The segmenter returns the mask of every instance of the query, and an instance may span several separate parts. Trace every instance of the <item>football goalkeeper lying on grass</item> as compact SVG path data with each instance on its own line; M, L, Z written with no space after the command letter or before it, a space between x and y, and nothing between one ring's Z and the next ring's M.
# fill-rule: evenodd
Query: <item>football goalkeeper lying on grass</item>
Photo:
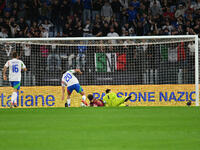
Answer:
M103 102L104 102L106 107L113 107L122 106L126 106L125 103L126 102L131 98L131 96L125 97L120 97L122 98L116 97L118 96L114 93L110 91L112 90L108 89L106 90L106 94L103 98Z
M93 107L100 107L104 106L109 107L113 107L128 106L124 104L126 103L125 102L129 100L131 97L132 96L118 98L116 94L110 91L112 90L108 89L106 90L106 94L103 98L103 101L99 99L94 98L92 94L90 94L86 97L88 98L90 102L90 106Z

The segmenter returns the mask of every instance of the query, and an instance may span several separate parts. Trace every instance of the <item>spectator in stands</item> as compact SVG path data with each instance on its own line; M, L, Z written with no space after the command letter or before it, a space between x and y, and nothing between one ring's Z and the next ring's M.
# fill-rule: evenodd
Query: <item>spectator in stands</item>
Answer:
M25 8L25 4L23 2L19 7L18 14L18 18L22 18L26 19L26 13L27 13ZM38 14L37 16L39 16Z
M50 52L48 56L47 57L47 66L46 70L51 72L52 70L57 71L61 71L61 61L60 57L56 52L57 48L56 50L56 46L52 45L51 51Z
M9 37L11 34L11 29L10 31L9 21L11 20L7 19L3 19L6 21L4 21L4 25L3 26L6 31Z
M50 34L50 28L54 27L53 26L53 25L49 20L45 19L43 23L41 25L44 29L45 27L45 29L48 33L49 36Z
M122 26L122 30L123 36L128 36L133 34L134 30L134 28L130 25L127 23L129 22L125 23L123 27Z
M144 14L147 15L148 14L148 10L146 6L145 7L144 3L140 3L140 8L138 9L138 13L142 16L144 16Z
M102 21L100 15L96 15L95 19L93 23L95 24L96 23L102 24Z
M49 36L49 33L48 32L44 27L40 26L41 36L41 37L46 38L50 37Z
M163 30L167 29L170 35L171 33L171 32L174 28L167 19L166 24L162 27L162 31ZM167 33L167 35L168 35L168 34Z
M140 2L137 0L132 0L130 5L134 7L136 9L138 9L140 6Z
M21 17L18 23L17 23L19 26L21 33L22 31L22 36L26 35L26 34L28 30L28 26L24 20L25 19Z
M66 37L71 37L73 35L73 31L71 25L72 24L66 23L64 27L63 28L63 36Z
M16 0L13 4L13 5L12 9L18 11L19 11L19 6Z
M144 34L144 29L143 22L139 21L138 21L136 25L136 30L137 36L143 36Z
M109 26L107 22L106 21L103 25L102 30L102 36L107 36L107 34L108 34L110 30Z
M1 68L0 71L0 75L2 75L2 68L3 68L6 61L10 59L11 59L12 47L10 46L8 46L5 44L6 45L0 44L0 57L1 55L0 68ZM0 85L0 86L5 85L7 85L7 82L3 81L0 80L0 83L3 85Z
M84 26L87 20L91 20L91 14L92 4L92 0L83 0L83 22Z
M3 21L3 17L0 17L0 30L3 26L4 22Z
M178 8L175 13L175 17L177 18L181 16L184 17L185 13L185 12L187 9L189 5L188 3L185 7L183 3L182 5L182 3L178 5Z
M137 12L137 10L131 5L130 5L127 13L128 17L128 22L130 23L136 20Z
M0 38L7 38L8 36L8 31L4 28L2 26L0 34Z
M162 8L158 1L154 1L151 7L150 6L152 16L160 15L164 12L162 12Z
M37 30L38 31L39 31L39 27L37 22L35 21L33 21L30 28L30 32L33 36Z
M83 33L82 22L80 20L75 25L74 27L73 35L74 37L82 37L84 33ZM87 36L89 36L92 35L92 33L90 33L91 31L89 31ZM90 33L90 34L89 33Z
M127 21L128 19L128 11L127 10L129 9L123 8L121 13L121 17L122 25L123 25L129 21Z
M79 46L77 47L78 51L78 53L76 59L76 64L77 64L76 68L79 68L80 70L80 68L85 71L86 58L86 54L87 48L85 45L81 45L84 44L83 41L81 41Z
M66 19L68 15L69 17L71 13L71 5L72 5L70 0L63 0L63 2L61 4L61 16L63 16L65 20Z
M81 0L75 0L77 1L73 4L72 8L73 6L73 14L75 14L80 18L82 18L83 4L82 5Z
M113 24L114 29L118 35L121 35L121 31L122 32L120 24L116 21L114 21Z
M191 9L195 10L200 8L200 0L193 0L195 1L191 1L190 9Z
M92 34L97 37L101 36L102 35L102 31L101 26L99 22L95 22L95 23L92 30Z
M128 2L129 4L128 0L120 0L120 2L124 9L128 9Z
M107 1L109 0L106 0L101 10L101 15L104 19L106 21L109 23L111 18L113 15L113 11L111 6L109 2Z
M92 21L94 22L95 19L97 15L99 16L101 12L101 9L103 5L103 1L101 0L93 0L92 3Z
M5 20L9 20L10 18L10 12L5 12L4 14L4 18Z
M43 2L41 8L40 14L41 16L41 20L45 20L43 19L47 20L45 19L50 19L50 15L49 11L50 13L50 8L47 3L48 2ZM46 30L47 30L47 29L46 28Z
M30 64L31 66L31 45L29 44L24 44L22 48L23 50L23 60L25 64L26 62L26 67L30 69L29 70L31 69Z
M118 37L119 36L118 33L116 33L113 26L111 26L110 28L110 32L106 35L109 37ZM116 40L114 40L110 41L114 44L116 44Z
M14 9L12 12L12 17L16 18L14 19L17 20L18 19L17 14L17 10Z
M120 21L121 11L122 7L123 7L119 0L112 0L111 6L113 11L113 15L114 14L117 21L119 22Z
M195 20L195 22L194 29L195 33L200 33L200 19L199 19Z
M179 25L177 31L178 32L177 35L185 35L185 33L183 29L183 26L181 25Z
M62 37L61 33L59 32L57 32L56 37Z
M54 34L56 37L57 33L57 32L61 32L62 28L61 30L61 18L62 18L61 14L60 10L61 12L60 6L60 2L58 0L54 0L56 1L53 1L53 3L51 7L52 8L51 21L52 19L54 26L55 24L54 28L55 26L54 30Z
M166 7L164 10L163 15L165 18L170 20L171 21L175 20L174 19L174 12L171 12L170 7Z
M161 8L161 5L159 0L151 0L150 4L150 8L154 5L157 7Z
M83 36L86 37L91 37L92 35L92 25L89 19L88 21L87 19L85 27L83 29Z
M9 26L11 31L11 37L15 37L16 34L19 30L20 32L20 29L19 24L18 26L15 22L15 19L13 18L11 18L9 22Z

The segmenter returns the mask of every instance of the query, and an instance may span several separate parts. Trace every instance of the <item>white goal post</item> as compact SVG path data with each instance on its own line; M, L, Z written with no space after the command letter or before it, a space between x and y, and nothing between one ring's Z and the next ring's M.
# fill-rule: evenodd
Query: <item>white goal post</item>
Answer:
M32 69L30 74L26 73L23 77L23 82L22 86L40 86L53 85L52 84L57 86L60 79L56 80L57 77L60 76L61 70L70 69L74 67L77 67L88 73L86 79L80 78L83 79L83 85L148 85L171 84L190 84L195 85L196 100L195 102L196 106L199 106L199 52L198 35L177 35L175 36L151 36L117 37L84 37L62 38L10 38L0 39L0 63L2 68L5 63L5 57L7 54L7 58L11 58L11 52L20 48L20 55L30 56L31 61L30 65ZM49 57L50 53L55 53L57 50L58 56L63 58L58 63L60 68L53 67L53 73L57 69L60 71L56 77L46 80L42 76L41 70L45 68L44 73L50 70L52 59ZM9 86L2 78L2 73L0 70L0 87ZM37 53L43 53L43 55L47 55L45 62L41 61ZM76 54L64 55L68 51L77 51ZM97 61L104 61L104 57L109 60L105 60L106 66L102 66L102 64ZM48 65L38 71L36 67L44 65ZM191 50L185 50L190 46L194 49L193 55ZM194 60L194 68L195 73L193 74L191 67ZM41 49L41 46L45 46L49 47L46 52L46 48ZM85 60L85 53L91 56ZM31 49L30 53L23 49ZM158 53L154 52L154 49L159 49ZM2 53L6 51L5 56L1 53L2 50ZM187 61L187 55L191 56ZM94 73L94 77L89 75ZM22 59L27 60L24 56ZM76 62L76 66L72 64ZM165 66L167 69L163 69ZM67 62L67 68L66 65L66 60Z

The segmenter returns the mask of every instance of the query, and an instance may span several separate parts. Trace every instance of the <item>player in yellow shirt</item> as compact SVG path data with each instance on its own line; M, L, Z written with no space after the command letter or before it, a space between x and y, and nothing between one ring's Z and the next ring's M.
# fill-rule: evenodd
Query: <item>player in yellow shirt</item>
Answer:
M115 93L111 92L111 89L107 89L106 92L106 94L103 98L103 102L104 102L106 107L115 107L122 106L126 106L125 103L126 102L131 98L131 96L125 97L120 97L122 98L117 97L117 95Z

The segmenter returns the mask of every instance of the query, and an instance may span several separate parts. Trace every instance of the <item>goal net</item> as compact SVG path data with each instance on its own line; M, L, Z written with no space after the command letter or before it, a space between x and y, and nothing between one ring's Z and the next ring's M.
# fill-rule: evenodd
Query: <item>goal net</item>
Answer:
M21 93L19 91L19 99L28 99L27 106L37 106L33 99L40 96L42 103L46 103L45 98L53 95L55 101L50 98L53 102L49 103L60 107L64 106L60 99L61 87L60 89L62 72L72 69L79 68L84 73L81 75L76 75L86 94L92 94L97 98L102 99L107 88L109 88L119 96L123 96L132 95L129 105L185 105L187 101L191 100L193 105L199 105L199 89L198 85L199 81L198 68L198 36L164 36L130 37L109 37L73 38L66 38L10 39L0 39L0 82L1 106L6 104L5 100L9 100L12 91L9 87L9 82L3 80L2 74L2 70L7 60L12 59L12 52L15 51L20 55L20 59L24 62L28 70L27 72L22 72ZM72 100L72 106L78 106L81 98L74 92L76 96Z

